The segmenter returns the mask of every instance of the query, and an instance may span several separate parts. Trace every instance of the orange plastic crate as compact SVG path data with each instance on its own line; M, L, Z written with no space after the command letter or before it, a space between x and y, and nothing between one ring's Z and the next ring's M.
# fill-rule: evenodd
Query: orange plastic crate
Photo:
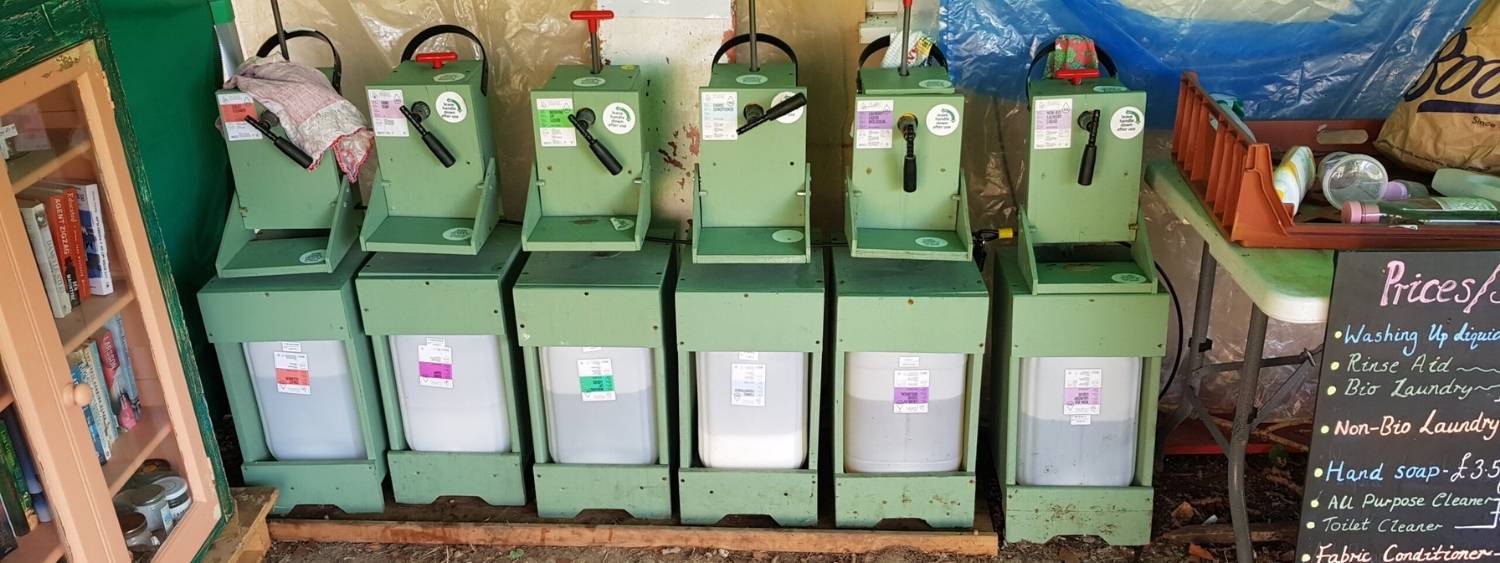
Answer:
M1200 86L1196 73L1189 71L1182 75L1172 146L1173 159L1227 239L1247 247L1341 249L1410 248L1500 248L1500 228L1487 226L1419 226L1358 225L1328 222L1297 222L1275 192L1271 179L1276 159L1290 146L1306 145L1317 155L1340 150L1379 156L1373 144L1384 122L1380 120L1247 121L1248 133Z

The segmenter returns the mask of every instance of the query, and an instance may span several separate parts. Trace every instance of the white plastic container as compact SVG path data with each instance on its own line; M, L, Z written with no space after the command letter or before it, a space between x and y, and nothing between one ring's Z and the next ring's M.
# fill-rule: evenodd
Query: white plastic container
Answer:
M655 421L655 395L652 354L650 348L590 347L543 347L541 351L542 380L547 403L546 419L551 457L557 463L594 464L654 464L658 458Z
M1334 152L1325 156L1319 166L1318 176L1325 199L1336 209L1341 209L1345 201L1375 201L1390 198L1388 194L1394 194L1387 190L1388 177L1386 169L1380 161L1368 155L1339 152Z
M701 352L696 354L698 453L704 467L746 469L794 469L803 467L807 454L808 386L808 354L799 352Z
M256 396L267 445L273 457L280 461L313 460L363 459L366 454L354 396L352 377L343 341L244 342L243 347Z
M431 452L505 452L511 448L510 431L498 337L491 335L397 335L389 337L405 436L411 450Z
M860 352L846 354L845 407L845 467L848 472L871 473L936 472L956 471L963 461L966 364L965 354L935 354Z
M1127 486L1133 481L1143 361L1138 357L1047 357L1023 359L1021 367L1017 481L1023 485L1074 486Z

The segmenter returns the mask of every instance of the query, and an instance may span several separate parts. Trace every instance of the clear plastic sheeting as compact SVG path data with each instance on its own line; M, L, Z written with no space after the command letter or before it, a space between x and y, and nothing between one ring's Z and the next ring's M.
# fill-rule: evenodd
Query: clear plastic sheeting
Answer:
M1148 123L1153 127L1170 127L1174 117L1178 75L1184 70L1196 70L1206 89L1242 98L1250 119L1379 118L1389 114L1402 92L1450 34L1459 29L1480 0L1379 1L1375 0L943 0L942 42L958 84L985 94L1017 100L1024 96L1025 72L1033 54L1061 33L1080 33L1092 37L1118 64L1124 81L1131 87L1148 90Z

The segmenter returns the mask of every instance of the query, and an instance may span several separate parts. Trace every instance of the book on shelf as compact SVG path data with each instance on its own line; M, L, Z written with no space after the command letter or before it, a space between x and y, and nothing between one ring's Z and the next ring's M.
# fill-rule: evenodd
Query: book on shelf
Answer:
M5 419L10 440L14 446L17 457L25 482L25 487L32 497L32 503L40 522L51 522L50 512L46 505L42 486L32 453L17 416L13 410L8 410L2 415Z
M73 182L58 181L45 184L77 190L79 220L81 225L82 243L90 295L108 295L114 292L114 282L110 272L110 264L103 203L97 183Z
M17 498L20 510L26 522L28 530L36 527L39 523L38 516L34 507L31 493L27 485L16 444L12 439L11 428L16 424L11 416L0 417L0 464L3 464L4 473L8 478L8 482Z
M18 203L35 259L37 263L52 313L55 318L65 318L72 310L72 304L68 295L58 255L52 237L45 204L33 200L19 199Z
M92 401L83 405L81 409L97 456L101 465L108 462L110 453L103 440L103 435L96 418ZM68 354L67 358L70 368L70 373L75 384L87 384L87 379L84 372L85 359L88 355L87 350L80 349Z
M133 394L127 395L125 391L128 383L129 388L134 389L133 377L126 372L124 355L120 353L112 328L117 331L123 323L115 323L117 316L92 338L99 351L101 371L109 399L109 406L122 432L133 429L138 419L138 406L135 402ZM126 378L132 379L127 383Z
M28 199L39 201L46 205L49 225L71 303L76 308L88 295L86 260L83 254L81 224L78 218L77 189L52 186L38 186L22 191L21 196Z
M103 327L109 334L118 363L113 379L109 383L110 394L117 417L122 428L133 429L139 419L141 408L133 365L130 355L123 317L117 314Z
M95 410L96 422L101 428L106 449L112 450L114 444L119 438L119 427L109 397L109 389L104 379L101 358L99 354L99 348L96 341L90 340L83 347L87 352L85 363L85 377L92 392L91 403Z

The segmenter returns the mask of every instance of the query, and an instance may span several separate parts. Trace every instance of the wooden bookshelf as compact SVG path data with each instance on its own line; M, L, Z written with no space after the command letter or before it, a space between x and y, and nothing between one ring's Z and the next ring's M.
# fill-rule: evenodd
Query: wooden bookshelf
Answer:
M96 334L115 316L119 314L134 301L133 291L128 287L118 287L112 295L92 296L64 318L56 320L57 329L65 350L75 350L86 344L89 339Z
M122 433L112 450L114 456L104 466L105 479L111 493L118 493L123 489L127 481L141 466L148 459L158 457L157 453L172 431L170 425L161 420L166 415L158 409L150 407L144 407L135 429Z
M55 150L40 151L27 154L11 161L8 165L13 193L19 193L57 172L75 159L92 153L93 145L89 140L85 139L70 145L60 152Z
M18 549L5 557L7 561L43 562L50 563L60 560L65 555L65 546L53 522L46 522L41 524L22 537L18 538Z

